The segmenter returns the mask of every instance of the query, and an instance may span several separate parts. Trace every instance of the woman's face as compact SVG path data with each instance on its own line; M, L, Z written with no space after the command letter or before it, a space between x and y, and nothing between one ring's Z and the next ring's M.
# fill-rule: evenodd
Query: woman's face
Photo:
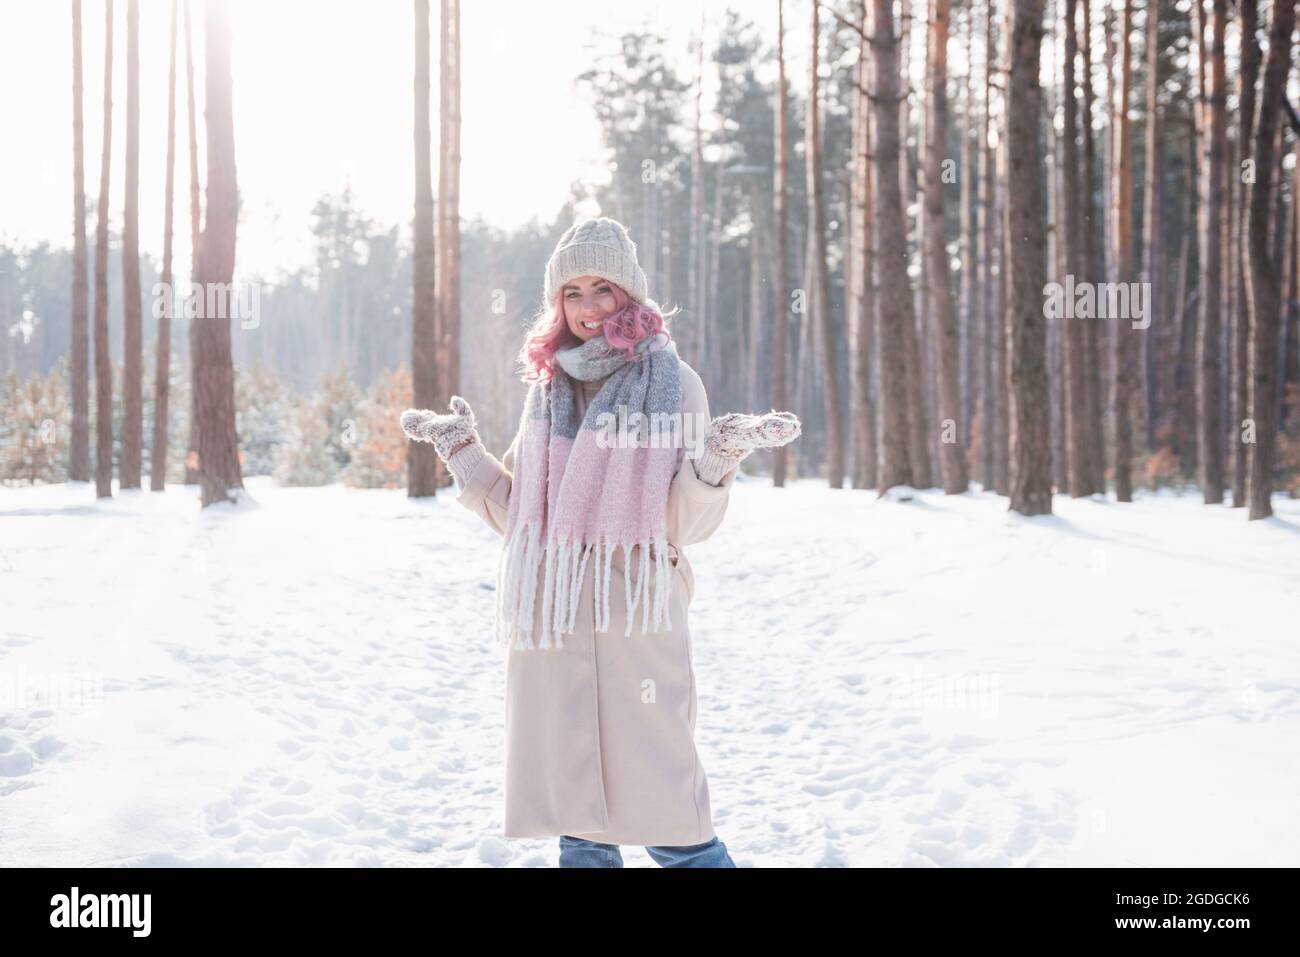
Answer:
M581 340L585 341L603 335L602 324L605 318L615 311L616 305L612 284L607 280L594 276L584 276L573 279L560 290L566 323L570 331Z

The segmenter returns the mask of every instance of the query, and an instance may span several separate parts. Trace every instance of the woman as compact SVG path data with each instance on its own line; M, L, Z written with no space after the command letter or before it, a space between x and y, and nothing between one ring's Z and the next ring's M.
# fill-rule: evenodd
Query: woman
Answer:
M529 388L517 435L501 461L487 453L474 428L474 414L464 398L452 396L450 415L410 409L400 419L408 437L433 443L457 482L458 500L504 537L495 590L497 634L507 653L505 837L560 836L560 866L622 866L618 844L642 845L661 866L735 866L713 829L706 776L695 749L696 697L687 615L695 580L682 547L705 540L720 525L740 460L756 448L784 445L800 434L799 420L789 412L711 417L699 374L678 357L623 224L603 217L577 223L563 234L547 264L543 306L518 355Z

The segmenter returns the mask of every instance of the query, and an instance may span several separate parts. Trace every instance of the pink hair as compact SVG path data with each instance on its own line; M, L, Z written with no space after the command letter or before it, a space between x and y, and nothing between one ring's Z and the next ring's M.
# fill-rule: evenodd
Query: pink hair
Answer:
M554 376L554 356L558 350L581 344L581 340L569 330L564 314L562 298L564 293L563 287L556 297L553 308L543 307L530 325L518 356L523 382L545 382ZM641 341L662 331L672 339L665 317L656 307L636 302L618 284L609 281L616 303L615 309L604 321L602 333L612 347L623 350L629 360L635 359L635 346ZM678 310L672 310L667 316L675 315Z

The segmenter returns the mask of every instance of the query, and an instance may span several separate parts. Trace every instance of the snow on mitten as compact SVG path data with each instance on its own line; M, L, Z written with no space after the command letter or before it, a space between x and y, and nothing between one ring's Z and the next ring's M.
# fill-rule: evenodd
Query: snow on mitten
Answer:
M433 443L438 454L445 463L458 445L480 441L475 428L476 421L469 403L461 396L452 396L450 400L451 414L437 414L429 410L408 409L401 414L401 425L404 433L413 440Z
M730 413L713 418L705 438L705 447L716 454L738 460L758 448L784 446L801 434L801 425L797 417L791 412L778 412L774 411L758 415L739 413Z
M801 434L801 425L797 416L790 412L778 412L774 410L763 414L730 413L713 418L705 436L704 447L697 470L701 478L716 486L723 475L755 449L784 446Z

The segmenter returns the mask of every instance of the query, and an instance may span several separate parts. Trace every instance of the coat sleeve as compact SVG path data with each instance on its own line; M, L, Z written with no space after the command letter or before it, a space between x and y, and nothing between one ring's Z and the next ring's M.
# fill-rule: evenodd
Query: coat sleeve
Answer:
M669 491L667 511L668 543L681 547L704 541L719 527L726 512L730 491L738 470L738 464L724 473L717 485L711 484L700 477L696 469L697 458L690 453L700 450L710 417L706 390L697 372L682 361L682 391L683 437L686 448Z
M519 434L517 434L501 460L484 451L481 445L457 452L448 464L460 490L457 500L463 506L478 514L490 528L504 537L507 520L512 483L512 472Z

